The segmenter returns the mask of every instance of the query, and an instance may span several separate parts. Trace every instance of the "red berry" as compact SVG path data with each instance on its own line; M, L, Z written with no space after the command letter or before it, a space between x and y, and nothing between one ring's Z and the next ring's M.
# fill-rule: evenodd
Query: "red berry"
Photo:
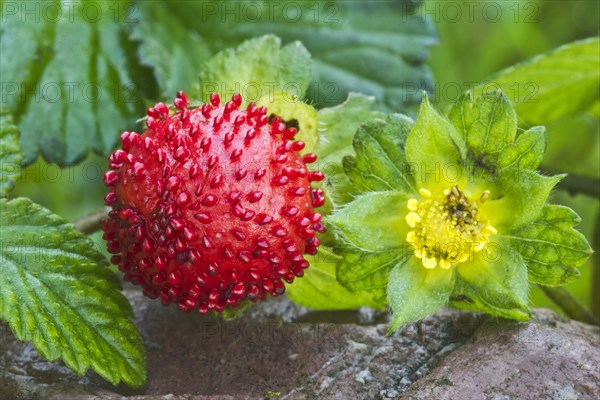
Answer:
M178 92L174 104L176 112L171 114L163 102L148 110L147 130L141 135L130 131L122 134L122 150L116 150L109 158L111 169L105 173L104 180L110 191L104 202L113 208L102 227L109 251L114 255L111 259L132 283L141 285L149 298L160 298L165 305L174 303L185 312L195 308L202 313L237 306L244 300L256 301L265 298L266 292L276 297L285 291L284 282L301 276L308 263L302 254L315 254L320 243L314 232L324 232L320 215L313 210L324 202L323 191L311 188L311 181L323 180L323 173L308 172L306 164L316 161L315 154L299 155L304 143L291 141L296 129L288 129L277 116L269 124L266 109L252 104L245 110L239 110L243 98L237 93L224 105L217 94L210 95L210 103L188 110L189 99L184 92Z

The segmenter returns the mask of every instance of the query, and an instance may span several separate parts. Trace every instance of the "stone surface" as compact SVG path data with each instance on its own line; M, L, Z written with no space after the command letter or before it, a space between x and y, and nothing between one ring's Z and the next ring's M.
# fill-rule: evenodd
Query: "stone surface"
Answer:
M238 320L226 321L182 313L174 308L164 308L157 302L143 299L135 289L126 292L133 304L148 354L148 386L142 391L133 391L121 386L116 389L91 372L83 377L74 376L61 362L51 363L44 361L30 345L16 341L4 325L0 337L0 399L67 399L74 398L191 399L342 399L527 399L531 398L574 399L599 398L598 381L600 360L598 328L569 321L547 310L536 310L534 320L524 324L492 318L482 315L449 310L443 310L390 336L386 336L387 314L363 311L337 313L310 312L289 302L284 298L262 303L252 308Z
M470 341L447 356L437 366L408 389L404 397L410 399L576 399L600 399L599 381L600 377L600 345L599 328L568 320L548 310L535 310L535 321L518 325L509 321L489 319L478 328Z

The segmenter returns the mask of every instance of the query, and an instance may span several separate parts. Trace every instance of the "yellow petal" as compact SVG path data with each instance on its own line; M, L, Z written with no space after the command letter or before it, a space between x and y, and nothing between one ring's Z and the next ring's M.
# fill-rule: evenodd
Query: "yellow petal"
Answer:
M423 262L424 267L428 269L432 269L436 267L437 263L437 262L434 256L430 258L426 258Z

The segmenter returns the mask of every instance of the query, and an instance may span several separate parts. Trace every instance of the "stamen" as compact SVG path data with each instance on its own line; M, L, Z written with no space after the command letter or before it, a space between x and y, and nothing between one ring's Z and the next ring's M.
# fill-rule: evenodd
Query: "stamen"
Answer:
M456 186L453 186L449 189L443 190L443 194L435 198L429 190L422 188L418 191L422 197L421 201L414 198L409 199L407 203L408 212L405 217L406 222L411 229L407 234L406 241L413 247L414 255L420 259L425 268L431 269L437 266L443 269L447 269L456 264L469 260L475 252L481 251L489 241L489 236L497 234L497 230L486 221L480 214L476 203L471 201L469 197ZM482 205L488 199L490 192L486 190L478 199Z
M457 186L452 186L451 190L455 197L458 198L460 197L460 193Z
M419 191L419 193L424 197L431 197L431 192L429 190L422 188Z
M490 192L486 190L487 191L484 191L480 197L480 200L481 204L484 204L487 199L489 198Z

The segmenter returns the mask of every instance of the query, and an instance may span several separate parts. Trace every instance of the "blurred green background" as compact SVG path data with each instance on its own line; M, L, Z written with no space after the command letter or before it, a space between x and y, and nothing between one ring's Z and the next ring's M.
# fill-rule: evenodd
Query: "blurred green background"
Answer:
M513 64L572 41L598 35L600 28L600 1L506 1L427 1L420 11L433 20L439 32L440 42L433 50L429 64L435 77L437 90L434 100L441 109L446 107L474 82L483 82L487 76ZM39 160L25 170L12 195L28 197L72 221L101 207L105 189L100 178L108 163L101 157L91 155L79 165L61 170L57 167ZM562 118L547 124L549 144L542 167L548 170L565 172L592 178L589 183L597 186L600 175L600 146L599 107L598 102L592 111ZM595 249L599 249L598 236L598 218L600 203L598 198L581 194L573 195L559 189L554 196L554 201L572 207L584 219L579 227ZM593 279L593 270L599 270L599 257L595 255L581 268L582 278L566 287L583 303L592 308L592 287L600 289L597 272ZM534 288L531 297L535 306L557 308L538 290ZM105 251L99 232L92 236L99 249Z

